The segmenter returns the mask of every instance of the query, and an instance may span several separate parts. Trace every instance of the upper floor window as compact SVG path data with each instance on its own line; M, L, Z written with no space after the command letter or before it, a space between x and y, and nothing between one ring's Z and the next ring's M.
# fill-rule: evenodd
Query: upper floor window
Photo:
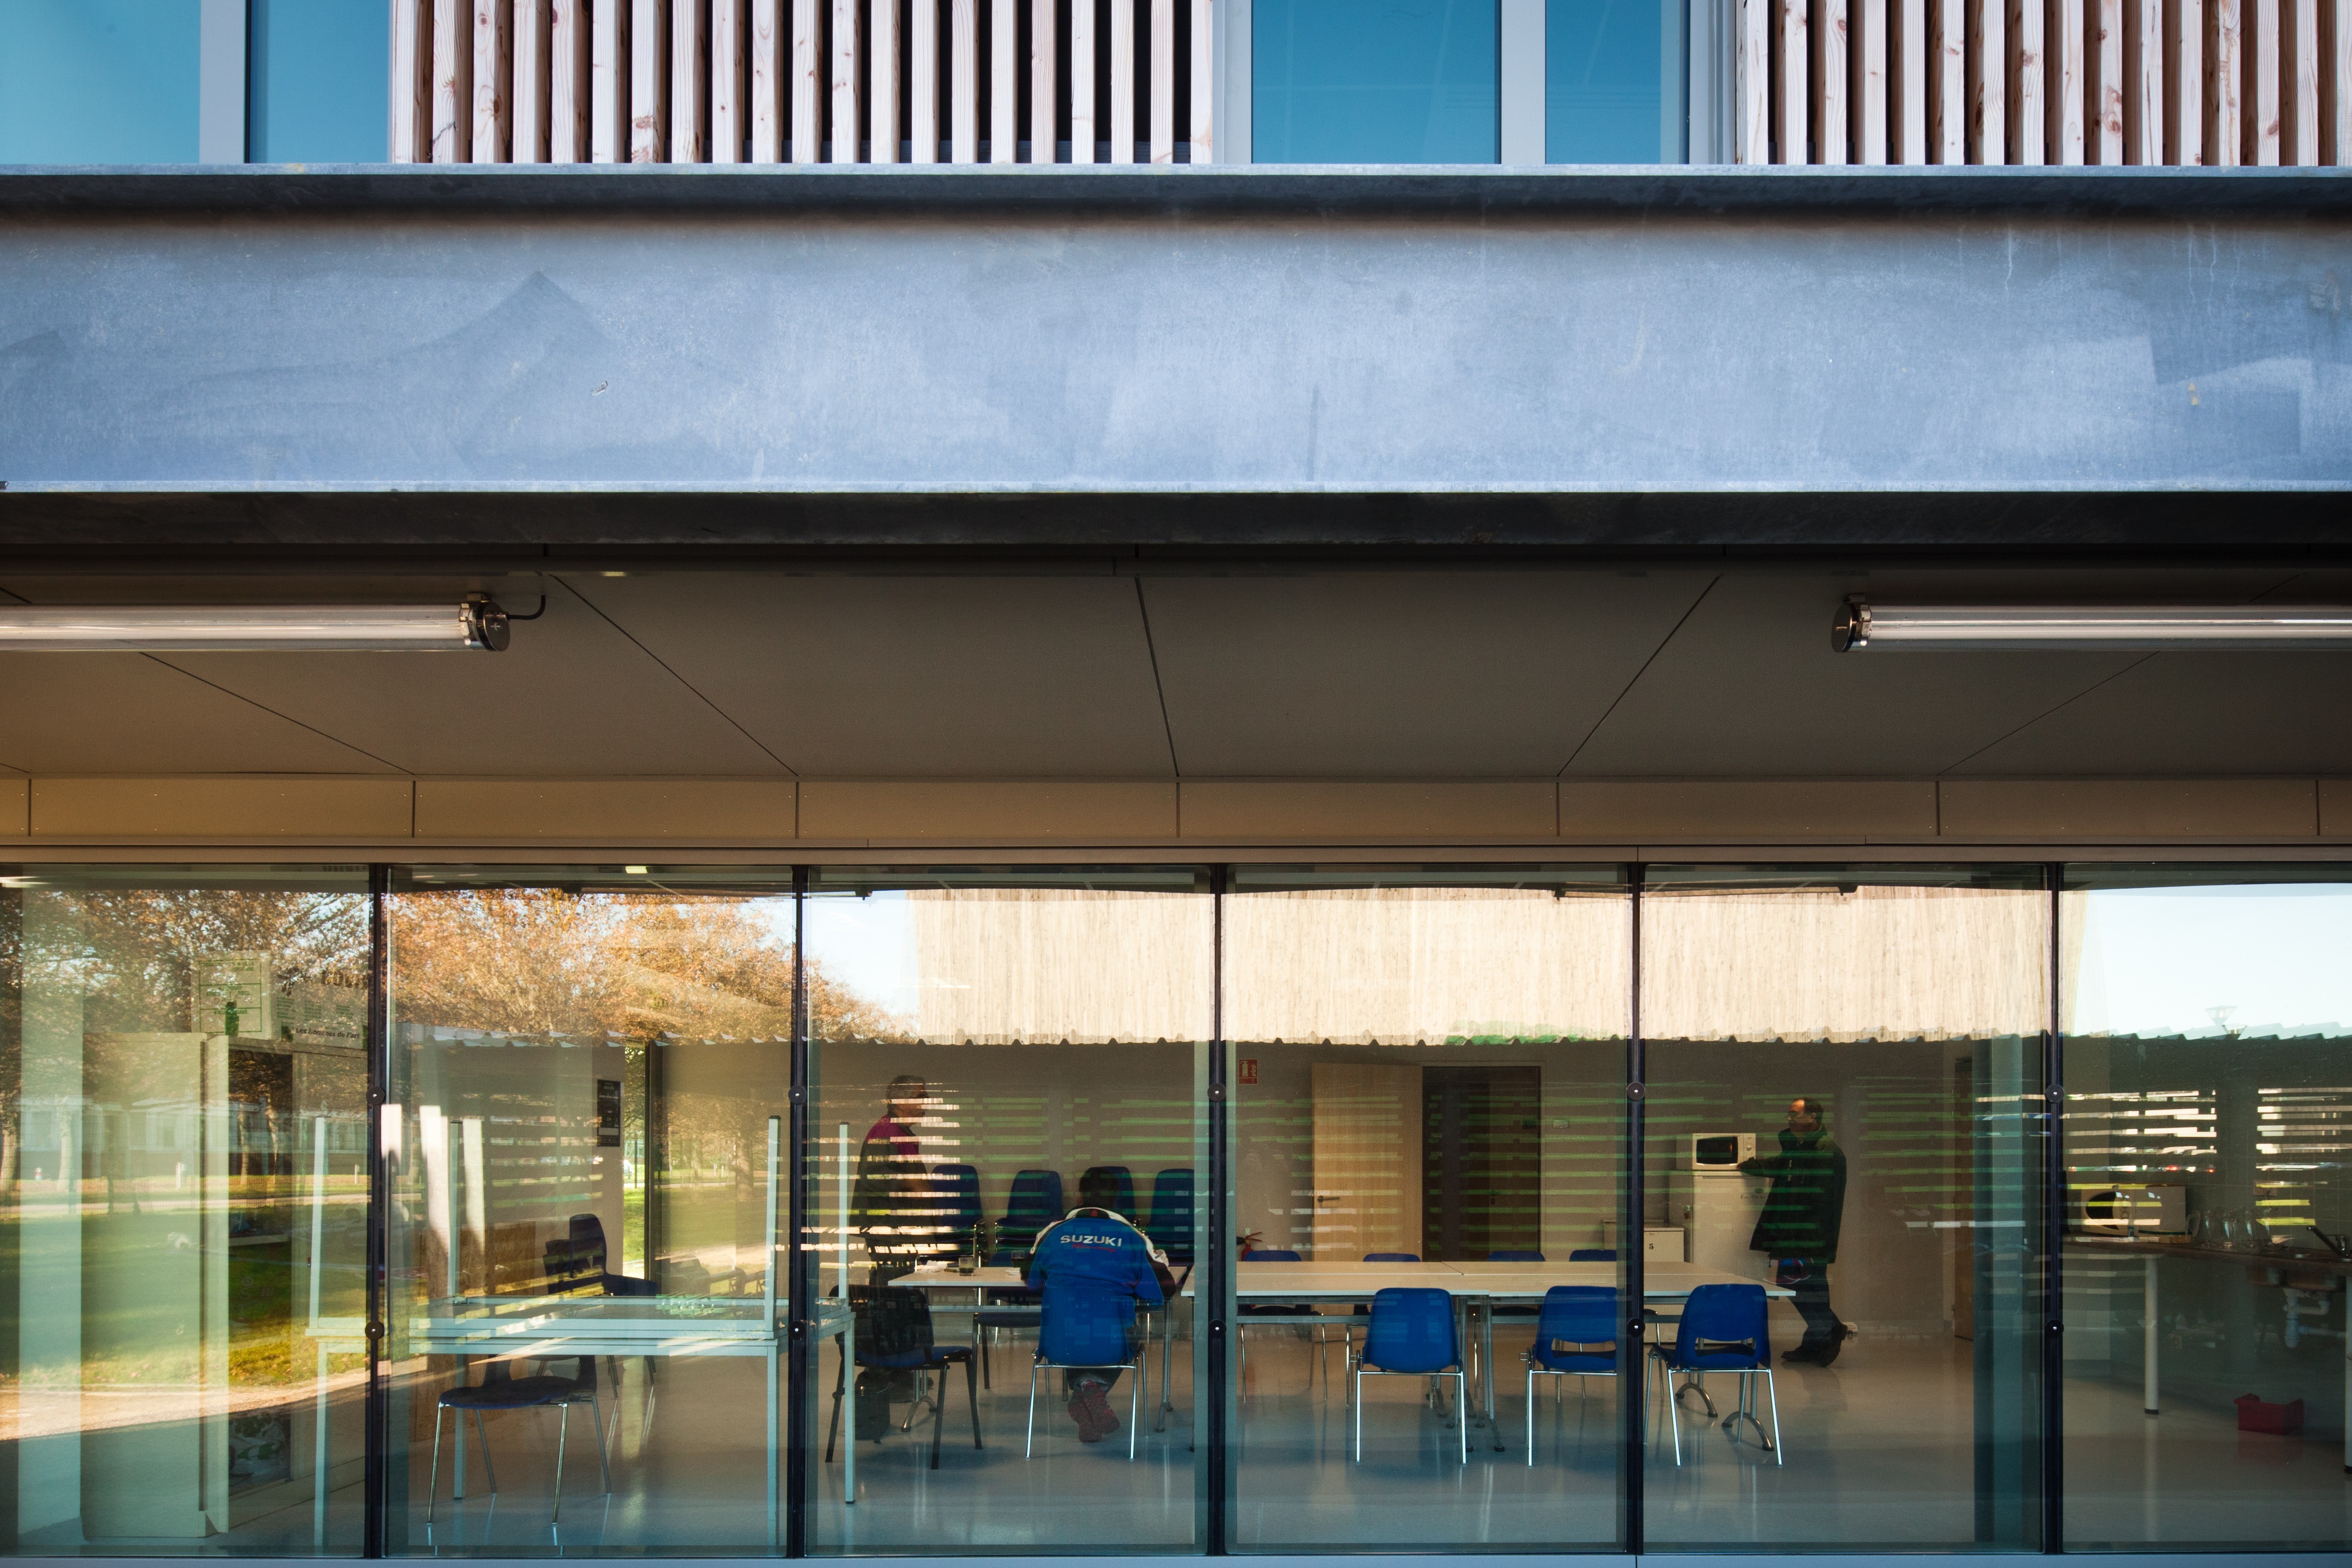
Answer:
M383 0L250 0L247 159L258 162L379 162L386 157L389 32Z
M1256 0L1252 32L1253 161L1262 162L1492 163L1499 159L1499 32L1497 0Z

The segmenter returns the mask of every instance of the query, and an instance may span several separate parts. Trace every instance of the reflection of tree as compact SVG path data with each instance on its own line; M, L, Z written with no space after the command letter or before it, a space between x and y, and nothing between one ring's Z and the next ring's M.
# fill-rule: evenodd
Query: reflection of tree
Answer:
M421 892L394 901L393 980L396 1014L410 1021L519 1036L610 1033L642 1038L788 1038L791 1028L793 947L765 918L761 901L739 896L684 896L663 894L579 894L553 888ZM875 1031L888 1027L888 1017L833 982L812 961L807 975L813 1026L819 1033Z

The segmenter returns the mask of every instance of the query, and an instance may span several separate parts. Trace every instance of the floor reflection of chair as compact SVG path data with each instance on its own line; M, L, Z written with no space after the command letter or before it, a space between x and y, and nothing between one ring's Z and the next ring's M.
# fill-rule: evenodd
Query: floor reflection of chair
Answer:
M1535 1464L1535 1379L1539 1375L1561 1377L1617 1376L1618 1292L1614 1287L1554 1286L1548 1291L1538 1312L1535 1340L1528 1352L1526 1380L1528 1465Z
M970 1346L934 1343L929 1303L921 1290L887 1286L851 1286L848 1292L853 1319L856 1365L862 1370L918 1373L927 1380L933 1372L939 1374L934 1395L919 1394L914 1405L930 1404L934 1417L929 1468L938 1469L943 1430L947 1368L960 1363L965 1370L975 1449L983 1447L978 1409L974 1349ZM845 1363L837 1369L824 1461L834 1459L848 1371Z
M1741 1421L1754 1427L1760 1443L1782 1465L1776 1390L1771 1364L1767 1301L1760 1284L1704 1284L1694 1288L1685 1301L1674 1344L1651 1346L1650 1360L1662 1371L1677 1466L1683 1464L1679 1419L1682 1392L1673 1381L1678 1373L1692 1376L1691 1387L1706 1396L1696 1381L1711 1372L1736 1374L1740 1379L1737 1408L1721 1423L1736 1443ZM1754 1411L1753 1379L1763 1376L1774 1419L1769 1438Z
M1129 1371L1129 1459L1135 1458L1142 1385L1145 1380L1146 1339L1135 1331L1139 1307L1135 1298L1122 1292L1054 1288L1049 1280L1044 1297L1039 1348L1031 1368L1024 1458L1033 1457L1038 1378L1043 1372Z
M577 1356L578 1375L569 1378L548 1375L514 1377L510 1362L499 1360L485 1366L482 1383L446 1390L436 1400L431 1465L428 1473L428 1524L433 1520L437 1500L437 1473L443 1412L456 1409L461 1421L467 1410L474 1413L490 1492L499 1491L482 1412L554 1406L560 1409L551 1522L559 1516L569 1406L583 1401L590 1403L595 1421L601 1478L607 1495L612 1490L594 1355ZM453 1493L462 1488L462 1478L453 1478Z
M1360 1354L1349 1352L1350 1400L1354 1413L1354 1459L1361 1462L1363 1406L1361 1381L1365 1375L1394 1375L1428 1376L1434 1386L1449 1376L1457 1385L1454 1410L1447 1424L1456 1427L1460 1443L1460 1462L1467 1466L1466 1376L1460 1352L1452 1295L1442 1289L1391 1287L1377 1291L1370 1304L1369 1328Z

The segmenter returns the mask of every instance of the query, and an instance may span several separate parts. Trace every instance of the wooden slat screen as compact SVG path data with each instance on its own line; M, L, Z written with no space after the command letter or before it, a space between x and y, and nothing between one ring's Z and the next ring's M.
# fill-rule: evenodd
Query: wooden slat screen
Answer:
M1737 0L1735 154L1740 163L1898 163L2342 165L2352 162L2352 0Z
M392 162L1205 162L1211 159L1214 0L392 0ZM1810 0L1744 0L1748 5L1802 8Z

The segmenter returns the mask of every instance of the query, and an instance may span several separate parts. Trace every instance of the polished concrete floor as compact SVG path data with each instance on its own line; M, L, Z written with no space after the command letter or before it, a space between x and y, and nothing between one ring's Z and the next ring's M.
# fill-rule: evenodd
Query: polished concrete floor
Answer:
M1354 1461L1338 1346L1323 1355L1286 1323L1251 1323L1233 1464L1232 1524L1239 1548L1613 1547L1619 1537L1620 1409L1612 1382L1559 1380L1536 1401L1536 1464L1528 1462L1519 1353L1529 1330L1507 1319L1497 1329L1499 1437L1474 1421L1467 1466L1458 1459L1459 1431L1420 1378L1370 1380L1362 1460ZM1778 1376L1781 1454L1690 1414L1678 1468L1659 1418L1645 1457L1646 1527L1651 1550L1814 1547L1917 1549L2029 1546L2018 1507L1979 1508L1972 1348L1944 1336L1855 1340L1833 1368L1787 1368ZM929 1469L929 1411L897 1406L887 1438L859 1445L857 1504L843 1505L844 1464L821 1460L828 1397L815 1404L810 1542L814 1552L1194 1551L1204 1515L1188 1347L1178 1344L1166 1430L1153 1429L1160 1372L1156 1344L1136 1458L1127 1458L1126 1435L1084 1446L1050 1385L1040 1392L1036 1457L1023 1458L1026 1348L1008 1338L994 1352L995 1388L982 1395L983 1448L974 1450L961 1376L954 1377L939 1470ZM464 1500L450 1500L453 1453L444 1447L436 1521L425 1522L428 1447L415 1443L392 1539L395 1554L758 1553L767 1550L761 1379L740 1362L684 1360L662 1365L651 1384L636 1361L605 1396L614 1490L602 1490L586 1408L572 1412L561 1519L550 1522L556 1416L538 1409L489 1417L500 1491L488 1492L477 1448ZM2335 1432L2287 1438L2240 1435L2228 1409L2176 1406L2153 1422L2139 1413L2137 1386L2074 1379L2067 1386L2067 1537L2085 1546L2342 1547L2352 1536L2352 1488ZM260 1553L309 1552L311 1512L307 1503L206 1543L210 1549ZM337 1493L330 1517L334 1536L355 1535L357 1496ZM1727 1409L1733 1380L1717 1376L1709 1391ZM829 1349L818 1382L830 1396Z

